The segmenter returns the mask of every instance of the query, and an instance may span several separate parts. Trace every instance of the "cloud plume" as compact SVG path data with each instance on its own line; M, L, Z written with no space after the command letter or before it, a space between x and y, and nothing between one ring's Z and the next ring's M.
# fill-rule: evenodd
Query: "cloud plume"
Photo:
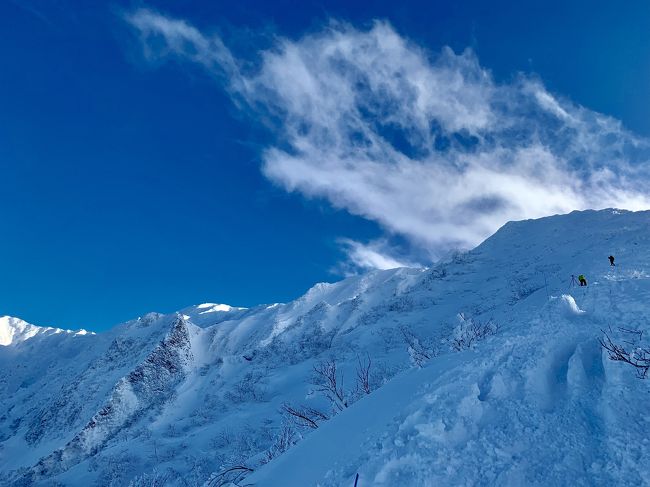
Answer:
M271 124L277 142L262 152L263 172L269 179L288 190L329 200L332 205L380 224L388 236L399 235L432 258L451 248L475 246L508 220L532 218L579 209L617 207L635 210L650 208L647 166L649 142L625 130L619 121L552 95L537 78L521 74L509 83L497 83L469 49L459 55L447 48L434 55L406 39L385 22L376 22L366 30L333 21L319 32L296 39L278 38L254 60L237 59L218 36L204 34L188 23L143 8L126 15L126 20L137 30L148 59L175 59L198 64L218 78L239 106ZM345 240L350 256L361 266L388 266L409 260L409 256L391 256L380 240L366 245Z

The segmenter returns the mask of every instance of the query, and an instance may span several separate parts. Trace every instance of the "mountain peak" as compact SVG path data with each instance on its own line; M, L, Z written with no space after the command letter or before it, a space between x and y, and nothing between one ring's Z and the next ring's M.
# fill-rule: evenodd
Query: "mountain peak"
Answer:
M24 321L18 318L7 316L2 316L0 319L0 345L7 346L15 342L24 340L38 333L39 328Z
M79 335L84 335L91 333L83 329L75 331L51 327L42 327L31 324L19 318L8 316L0 316L0 346L9 346L26 340L38 335L46 335L64 333Z
M210 303L203 303L196 306L197 310L201 310L200 313L218 312L219 311L225 312L233 310L242 310L246 308L234 307L226 304Z

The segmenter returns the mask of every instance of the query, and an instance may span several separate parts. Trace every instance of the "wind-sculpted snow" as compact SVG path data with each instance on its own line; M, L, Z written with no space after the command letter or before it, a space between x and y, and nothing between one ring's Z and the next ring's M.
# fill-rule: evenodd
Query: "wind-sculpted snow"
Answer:
M248 309L210 304L197 305L170 315L150 314L100 335L40 334L0 349L0 367L10 373L0 376L0 483L20 485L152 485L202 485L224 469L238 465L255 470L245 481L260 487L350 486L359 472L361 485L590 485L650 482L650 459L643 446L649 432L643 407L649 384L603 354L598 341L604 330L645 330L650 292L650 214L607 210L510 223L470 253L456 254L428 269L400 269L372 272L332 284L320 283L292 303L263 305ZM335 408L314 386L314 367L335 363L342 397ZM288 418L278 413L286 405L320 411L317 427L287 430ZM364 388L356 382L360 364L369 364L370 375ZM572 284L571 275L586 274L590 286L581 288ZM615 254L617 267L609 267L609 254Z

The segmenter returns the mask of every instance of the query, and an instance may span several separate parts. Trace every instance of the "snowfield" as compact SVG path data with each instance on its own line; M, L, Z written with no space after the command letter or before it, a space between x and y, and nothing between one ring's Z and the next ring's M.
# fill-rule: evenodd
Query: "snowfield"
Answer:
M650 285L650 212L601 210L509 223L473 251L457 254L429 268L376 271L332 284L318 284L293 303L243 308L207 303L166 315L152 313L98 335L46 330L9 317L0 320L0 482L4 485L191 485L229 485L227 479L263 487L352 486L358 473L358 486L557 485L650 485L648 383L630 365L610 360L600 341L606 335L632 352L647 346ZM336 385L329 390L315 370L326 371L334 364ZM586 275L588 287L574 286L571 276ZM287 410L307 412L312 422L300 421ZM609 266L608 255L616 256L616 267Z

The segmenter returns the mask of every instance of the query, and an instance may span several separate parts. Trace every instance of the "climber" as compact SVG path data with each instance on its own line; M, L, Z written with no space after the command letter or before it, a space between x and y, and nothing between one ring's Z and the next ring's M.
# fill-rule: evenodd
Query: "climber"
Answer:
M587 281L584 275L582 275L582 274L578 276L578 281L579 279L580 286L587 286Z
M615 266L614 260L615 260L614 256L612 255L611 254L608 258L610 262L610 266Z

